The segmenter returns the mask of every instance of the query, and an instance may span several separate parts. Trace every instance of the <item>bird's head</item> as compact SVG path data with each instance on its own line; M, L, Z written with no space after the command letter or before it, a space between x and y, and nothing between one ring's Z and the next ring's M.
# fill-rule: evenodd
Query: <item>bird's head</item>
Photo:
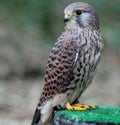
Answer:
M82 28L86 28L99 29L99 24L98 17L94 9L93 8L93 7L86 3L82 2L75 2L77 3L73 3L67 6L64 11L64 22L66 23L66 27L69 29L73 29L78 27Z

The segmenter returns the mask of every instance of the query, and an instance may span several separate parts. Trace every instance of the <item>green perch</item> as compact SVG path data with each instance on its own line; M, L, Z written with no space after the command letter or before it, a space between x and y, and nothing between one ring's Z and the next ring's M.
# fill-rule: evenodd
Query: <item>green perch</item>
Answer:
M94 109L90 109L85 111L74 111L64 110L60 110L55 112L54 120L52 121L54 121L54 125L120 125L120 109L119 107L107 106L98 106Z

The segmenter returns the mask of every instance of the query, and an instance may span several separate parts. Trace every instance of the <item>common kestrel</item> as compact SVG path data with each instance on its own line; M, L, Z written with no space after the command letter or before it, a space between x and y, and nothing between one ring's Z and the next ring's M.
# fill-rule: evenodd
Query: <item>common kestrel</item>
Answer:
M98 63L99 63L103 47L101 35L99 27L99 22L98 17L93 7L86 3L82 2L76 2L67 6L64 11L65 16L64 17L64 21L66 25L64 29L64 31L58 39L53 48L48 59L47 68L46 66L45 82L40 99L33 118L32 125L47 125L50 123L50 119L53 111L53 108L58 106L62 107L66 107L69 110L85 110L87 107L82 106L78 105L71 105L75 103L91 82L95 75Z

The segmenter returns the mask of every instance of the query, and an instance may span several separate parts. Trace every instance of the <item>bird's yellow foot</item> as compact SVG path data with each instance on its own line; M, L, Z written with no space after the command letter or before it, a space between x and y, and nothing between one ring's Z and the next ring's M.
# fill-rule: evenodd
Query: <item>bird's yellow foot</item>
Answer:
M96 106L94 105L89 105L79 104L69 105L71 104L67 102L66 105L66 109L69 110L77 110L82 111L92 108L96 108Z

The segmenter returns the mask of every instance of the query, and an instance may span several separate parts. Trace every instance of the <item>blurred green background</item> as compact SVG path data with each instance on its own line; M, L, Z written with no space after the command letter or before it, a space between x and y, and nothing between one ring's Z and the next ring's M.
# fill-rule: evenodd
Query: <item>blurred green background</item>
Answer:
M23 125L30 124L31 119L41 91L41 87L43 83L45 70L46 65L48 56L56 40L60 35L64 28L63 17L64 16L63 11L66 6L71 3L78 0L13 0L0 0L0 124L8 125L17 125L21 124ZM102 35L104 39L104 48L103 57L100 64L96 77L92 84L86 91L83 95L80 100L82 103L104 105L113 105L120 106L120 0L82 0L93 6L97 12L100 20L100 24Z

